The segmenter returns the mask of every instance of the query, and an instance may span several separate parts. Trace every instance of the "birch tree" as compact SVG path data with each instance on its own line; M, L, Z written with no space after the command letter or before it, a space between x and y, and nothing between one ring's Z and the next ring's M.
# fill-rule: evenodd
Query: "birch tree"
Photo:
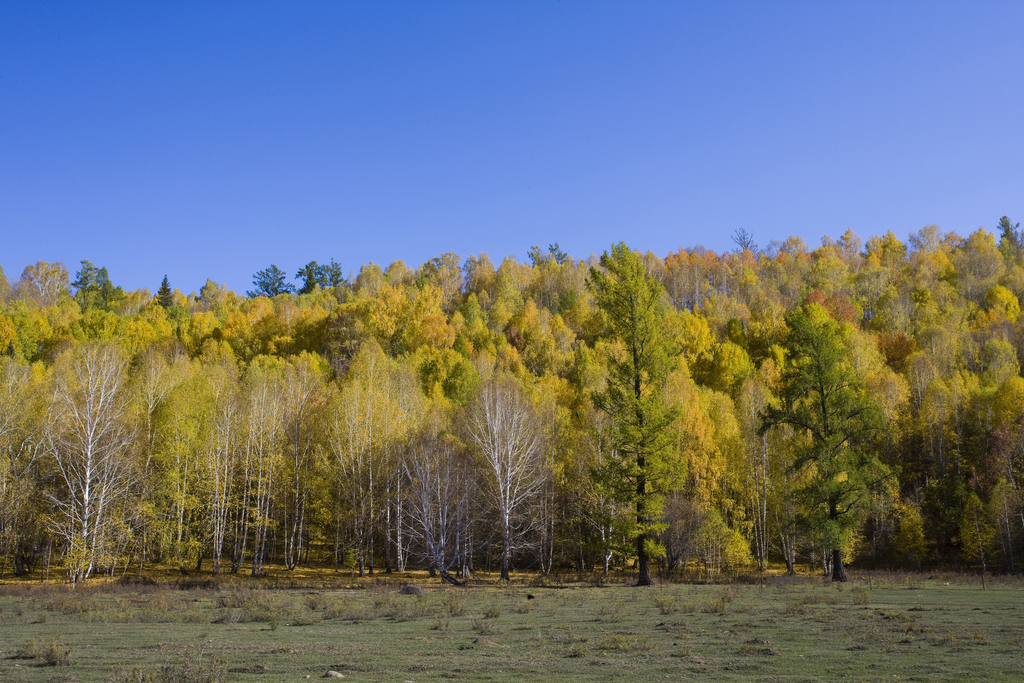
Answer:
M323 404L323 382L326 372L321 359L304 352L288 363L285 371L284 394L284 415L287 444L288 480L283 514L284 528L284 558L286 569L293 570L298 564L303 547L311 468L314 463L313 453L315 432L314 427L317 409Z
M271 534L274 527L273 508L275 488L280 467L281 427L283 400L279 367L273 362L251 365L246 378L246 402L242 499L245 507L240 523L241 547L236 551L235 572L244 560L247 544L251 535L252 549L251 575L256 576L263 574L269 558Z
M208 451L204 459L207 505L209 518L212 572L215 576L221 573L224 546L229 526L236 467L240 410L236 374L233 366L208 369L208 378L212 402L211 437L208 442Z
M403 472L407 481L408 515L408 534L417 541L425 561L439 572L442 580L453 585L463 585L450 574L461 558L472 551L465 546L470 542L470 527L472 522L471 501L476 489L472 464L465 453L451 438L432 434L424 434L412 440L403 463Z
M112 512L129 490L133 480L130 457L135 431L129 419L129 395L126 389L125 358L116 346L109 344L87 344L75 348L62 357L55 372L52 419L47 436L47 447L56 470L58 486L48 495L54 507L51 528L65 544L65 564L69 580L75 585L87 579L99 563L111 562L108 545L117 522Z
M380 489L388 477L385 449L402 425L394 419L402 414L395 400L396 389L387 359L377 345L367 343L358 353L350 369L350 378L332 402L327 419L328 445L352 514L352 527L360 575L373 574L375 557L375 530L382 508Z
M482 455L484 475L484 491L498 517L498 532L501 543L501 580L509 581L509 571L513 552L524 545L525 538L533 529L534 520L530 512L545 481L542 444L534 407L516 381L509 377L496 377L483 384L468 414L467 427L471 439Z

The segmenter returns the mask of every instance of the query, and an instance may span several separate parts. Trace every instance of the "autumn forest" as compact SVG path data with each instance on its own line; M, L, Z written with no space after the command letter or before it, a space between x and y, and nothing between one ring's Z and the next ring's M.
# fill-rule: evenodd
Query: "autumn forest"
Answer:
M17 278L0 275L0 577L45 575L74 583L159 566L174 572L259 575L311 565L364 575L418 568L456 585L474 572L634 571L641 584L655 576L801 571L844 578L844 567L1013 571L1024 561L1024 319L1024 236L1006 216L992 231L981 229L965 237L929 225L901 240L897 235L824 237L816 247L796 237L759 247L744 229L735 233L736 250L719 254L697 246L661 256L615 245L602 255L578 261L555 245L531 248L525 261L445 253L418 266L367 264L346 278L339 263L311 261L293 276L273 266L257 272L244 296L210 280L196 292L184 293L158 273L150 290L127 291L100 265L35 262Z

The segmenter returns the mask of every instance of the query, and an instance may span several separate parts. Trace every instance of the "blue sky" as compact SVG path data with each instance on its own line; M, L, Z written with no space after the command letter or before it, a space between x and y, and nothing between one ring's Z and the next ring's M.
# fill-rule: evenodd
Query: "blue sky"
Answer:
M197 290L208 277L244 292L254 272L273 263L292 274L307 261L337 259L347 272L369 261L403 260L412 267L445 251L525 257L530 245L557 242L577 258L600 252L616 240L663 255L689 244L730 250L733 230L747 228L761 244L799 234L811 244L851 228L863 237L892 230L901 237L931 222L963 234L1024 214L1024 3L768 3L520 2L56 3L0 2L0 262L12 282L29 262L63 260L73 274L82 258L107 267L117 285L155 289L165 273L183 292Z

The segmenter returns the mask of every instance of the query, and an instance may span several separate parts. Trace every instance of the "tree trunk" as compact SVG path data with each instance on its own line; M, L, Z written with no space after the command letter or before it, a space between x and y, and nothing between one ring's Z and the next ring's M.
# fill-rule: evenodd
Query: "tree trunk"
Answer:
M842 556L842 551L839 549L833 549L832 554L832 582L846 582L849 578L843 567Z
M653 586L654 582L651 574L650 559L645 548L647 537L646 531L637 535L638 575L637 587ZM646 498L646 479L642 476L638 478L636 512L637 522L643 529L647 529L647 515L645 506ZM645 459L641 455L638 459L638 467L642 473L645 466Z
M653 586L654 583L651 572L650 559L645 549L646 534L641 534L637 539L638 563L638 581L636 585L639 587L648 586Z
M501 560L500 581L508 582L510 579L509 571L510 559L510 540L509 519L508 514L503 514L504 525L503 532L503 544Z
M456 579L446 572L442 571L440 574L442 581L450 584L454 586L463 586L464 584Z

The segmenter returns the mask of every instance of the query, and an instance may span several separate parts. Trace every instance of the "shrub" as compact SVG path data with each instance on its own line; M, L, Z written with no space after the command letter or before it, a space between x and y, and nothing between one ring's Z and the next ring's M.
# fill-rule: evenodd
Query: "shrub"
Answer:
M364 621L370 621L373 617L373 612L369 607L359 602L345 598L339 602L335 602L328 606L324 615L326 619L339 619L356 623Z
M311 593L306 596L306 604L309 610L314 611L321 611L325 610L329 602L327 596L322 593Z
M44 646L41 651L39 657L46 666L67 666L73 663L73 648L65 645L59 640L55 640Z
M659 611L660 615L670 615L675 613L678 609L678 601L673 597L662 595L656 595L653 601L654 605Z
M588 654L589 650L588 646L584 643L578 643L571 644L565 656L572 658L580 658L584 657Z
M30 659L39 660L43 666L67 666L73 663L73 648L65 645L59 639L46 643L41 637L26 642L16 650L12 657L14 659Z
M243 621L274 623L289 617L291 612L290 606L283 598L267 593L258 592L252 594L245 598L240 606L243 611L244 617Z
M482 619L473 619L472 623L474 630L483 635L495 634L497 631L493 620L484 618Z
M443 608L449 616L461 616L465 614L466 610L465 603L463 597L452 591L447 591L442 595L441 602Z
M215 657L204 657L204 649L190 647L185 650L182 662L172 664L169 660L165 661L159 672L149 672L138 666L128 669L115 669L107 679L107 683L224 683L226 679L226 665Z
M654 649L653 645L649 644L646 636L642 636L619 634L614 634L599 641L597 646L599 650L628 652L637 651L648 651Z
M611 602L598 606L597 613L602 621L614 623L620 621L622 617L621 604L617 602Z
M532 607L531 603L526 600L520 600L514 605L512 609L518 614L526 614L530 612Z
M498 619L502 613L502 604L498 601L494 601L485 606L483 614L484 618L489 619Z

